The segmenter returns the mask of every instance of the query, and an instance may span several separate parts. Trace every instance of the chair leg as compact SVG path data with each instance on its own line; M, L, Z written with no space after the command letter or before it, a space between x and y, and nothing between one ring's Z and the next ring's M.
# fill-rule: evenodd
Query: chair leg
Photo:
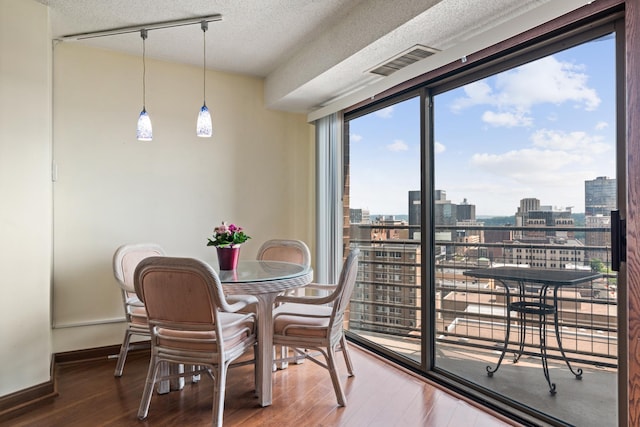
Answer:
M253 362L254 374L254 391L256 396L259 396L258 383L258 368L257 363L258 357L258 349L257 344L256 342L253 346L253 356L254 364Z
M201 377L199 373L195 373L197 374L192 375L192 383L197 383L199 382ZM197 365L190 365L190 371L193 372L198 370L201 369L201 366Z
M349 354L346 340L344 336L344 334L341 338L340 342L342 349L343 354L348 372L349 377L354 376L354 374L353 365Z
M116 367L114 373L114 377L122 377L123 370L127 355L130 343L130 341L132 334L129 328L126 329L124 338L117 361Z
M304 355L296 355L295 364L300 365L304 363L306 358Z
M297 364L303 364L309 353L309 349L292 348L294 347L290 348L292 349L296 365Z
M214 381L213 402L213 425L220 427L224 426L223 425L224 405L226 386L227 363L215 367L216 368L217 373Z
M144 389L139 408L138 413L138 417L141 421L147 417L154 386L156 381L157 372L159 367L159 363L156 358L152 353L151 359L149 363L149 367Z
M346 406L346 398L343 391L338 374L335 361L335 349L330 347L329 347L325 356L327 360L327 365L333 385L339 406Z
M284 346L274 346L276 352L276 354L279 348L280 353L279 357L275 358L286 359L288 356L289 351L288 347ZM288 367L288 361L283 361L280 362L279 370L280 369L287 369Z

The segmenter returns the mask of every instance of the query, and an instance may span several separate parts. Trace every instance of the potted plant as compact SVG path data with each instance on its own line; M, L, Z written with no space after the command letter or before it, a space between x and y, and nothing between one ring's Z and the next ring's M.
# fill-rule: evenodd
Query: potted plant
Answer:
M220 270L234 270L236 269L239 256L240 246L250 238L243 230L243 228L234 224L227 225L223 220L222 224L214 228L213 238L208 238L207 246L216 246Z

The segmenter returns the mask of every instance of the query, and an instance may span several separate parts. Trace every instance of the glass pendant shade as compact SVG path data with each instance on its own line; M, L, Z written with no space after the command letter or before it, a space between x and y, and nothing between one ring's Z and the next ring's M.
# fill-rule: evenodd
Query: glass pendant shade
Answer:
M206 32L208 28L208 21L201 21L201 27L203 34L203 104L198 115L196 127L196 133L198 137L212 137L212 119L208 108L206 105L206 38Z
M143 67L142 82L142 102L143 108L139 116L137 124L137 140L142 141L152 141L152 126L150 118L146 110L146 66L145 55L146 57L145 41L147 38L147 29L142 29L140 33L142 40L142 63Z
M137 140L142 141L152 141L152 126L150 118L144 107L139 116L137 124Z
M198 115L197 124L197 137L212 137L212 121L211 116L206 104L202 106Z

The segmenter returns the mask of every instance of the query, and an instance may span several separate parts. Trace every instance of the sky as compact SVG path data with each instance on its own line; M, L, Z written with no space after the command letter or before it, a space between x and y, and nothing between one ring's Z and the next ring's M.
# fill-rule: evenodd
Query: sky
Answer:
M476 216L508 216L515 214L521 198L538 198L541 204L561 209L572 207L573 212L584 212L584 181L601 176L616 178L615 151L615 57L613 36L605 36L435 96L434 101L434 171L435 189L446 191L447 199L459 205L463 200L476 205ZM407 215L409 190L420 190L420 129L419 98L412 98L351 121L349 129L350 155L350 207L368 209L372 214Z

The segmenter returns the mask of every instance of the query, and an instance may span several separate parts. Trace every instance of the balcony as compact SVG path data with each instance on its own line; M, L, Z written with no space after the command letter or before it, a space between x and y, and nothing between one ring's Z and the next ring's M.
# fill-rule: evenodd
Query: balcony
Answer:
M575 425L617 425L617 365L618 343L617 300L617 274L611 270L610 229L603 227L503 227L457 226L436 227L433 254L423 254L420 240L407 238L417 228L404 225L359 225L351 225L350 244L360 246L362 253L358 282L352 298L348 328L350 332L408 362L420 363L423 350L429 346L422 344L427 325L422 310L422 295L433 295L435 299L432 312L435 346L435 371L453 378L463 386L525 412ZM508 351L500 368L492 378L487 375L487 366L495 366L504 344L506 327L506 291L503 284L489 279L475 279L464 274L472 269L510 264L521 268L596 270L603 276L578 286L560 288L557 301L558 329L565 355L573 367L584 370L581 382L573 376L562 358L555 334L553 316L546 317L547 331L545 336L551 381L557 385L557 396L550 395L542 370L537 316L528 319L522 357L513 364L512 352ZM518 344L518 316L512 315L509 349L516 349ZM434 274L422 274L421 260L424 255L427 266L433 258ZM536 289L526 289L534 295ZM432 309L426 303L427 314Z

